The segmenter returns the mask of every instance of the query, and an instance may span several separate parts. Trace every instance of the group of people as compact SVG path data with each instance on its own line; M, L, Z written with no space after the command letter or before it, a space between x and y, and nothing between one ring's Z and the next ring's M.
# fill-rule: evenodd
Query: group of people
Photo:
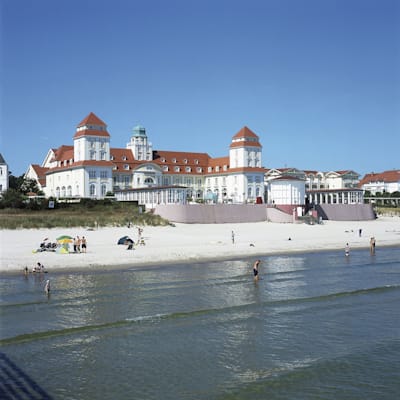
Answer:
M370 253L371 255L375 255L376 240L375 237L372 236L370 239ZM346 243L345 248L345 256L349 256L350 254L350 248L349 243Z
M86 253L87 247L87 241L84 235L81 239L78 235L77 237L73 239L73 252L76 253Z
M35 273L43 273L48 272L45 269L44 265L39 262L37 262L37 264L33 266L32 271L30 272ZM27 275L29 272L28 267L25 267L24 270L25 275Z

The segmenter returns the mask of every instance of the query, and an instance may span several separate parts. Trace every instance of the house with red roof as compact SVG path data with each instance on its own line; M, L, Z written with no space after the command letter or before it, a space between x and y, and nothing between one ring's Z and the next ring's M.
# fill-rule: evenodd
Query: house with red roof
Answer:
M400 170L389 170L384 172L376 173L370 173L365 175L360 181L358 186L365 191L368 191L375 195L377 193L387 193L400 192Z

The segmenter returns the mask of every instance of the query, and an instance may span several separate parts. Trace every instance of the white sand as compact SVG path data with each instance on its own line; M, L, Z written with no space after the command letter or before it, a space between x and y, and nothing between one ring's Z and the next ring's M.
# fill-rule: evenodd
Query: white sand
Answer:
M146 245L136 246L133 251L127 250L127 246L117 245L118 238L128 235L136 242L138 233L136 228L103 228L93 231L82 228L64 229L14 230L0 230L1 246L1 263L0 272L13 271L21 271L26 265L30 270L39 260L49 271L78 268L82 269L127 266L159 265L173 262L196 261L215 259L228 259L259 256L277 253L285 253L334 249L343 252L347 241L351 248L369 248L370 236L376 237L377 249L381 246L400 246L400 217L382 217L374 221L346 222L327 221L320 225L292 224L282 224L266 222L233 224L178 224L166 227L144 227L143 235ZM52 242L61 234L85 236L88 242L87 254L61 254L50 252L33 253L46 236ZM235 243L232 245L231 234L232 229L235 234ZM362 236L357 235L360 227L362 231Z

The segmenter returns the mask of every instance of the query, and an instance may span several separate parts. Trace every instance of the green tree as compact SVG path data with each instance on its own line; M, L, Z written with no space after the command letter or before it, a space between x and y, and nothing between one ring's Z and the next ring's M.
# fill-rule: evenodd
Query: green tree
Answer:
M24 208L25 206L24 199L25 201L24 195L19 191L13 188L10 188L4 192L0 200L0 208Z

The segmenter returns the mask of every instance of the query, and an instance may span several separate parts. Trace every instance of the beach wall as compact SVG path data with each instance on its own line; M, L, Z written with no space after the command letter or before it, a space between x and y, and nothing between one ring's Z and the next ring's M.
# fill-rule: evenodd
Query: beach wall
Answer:
M202 223L206 224L217 223L232 223L255 222L269 221L274 222L293 222L293 217L279 210L273 208L269 208L264 204L207 204L165 205L156 205L154 211L155 213L172 222L187 223Z
M320 204L315 206L319 216L321 216L324 220L343 221L358 221L375 220L375 214L371 204Z

